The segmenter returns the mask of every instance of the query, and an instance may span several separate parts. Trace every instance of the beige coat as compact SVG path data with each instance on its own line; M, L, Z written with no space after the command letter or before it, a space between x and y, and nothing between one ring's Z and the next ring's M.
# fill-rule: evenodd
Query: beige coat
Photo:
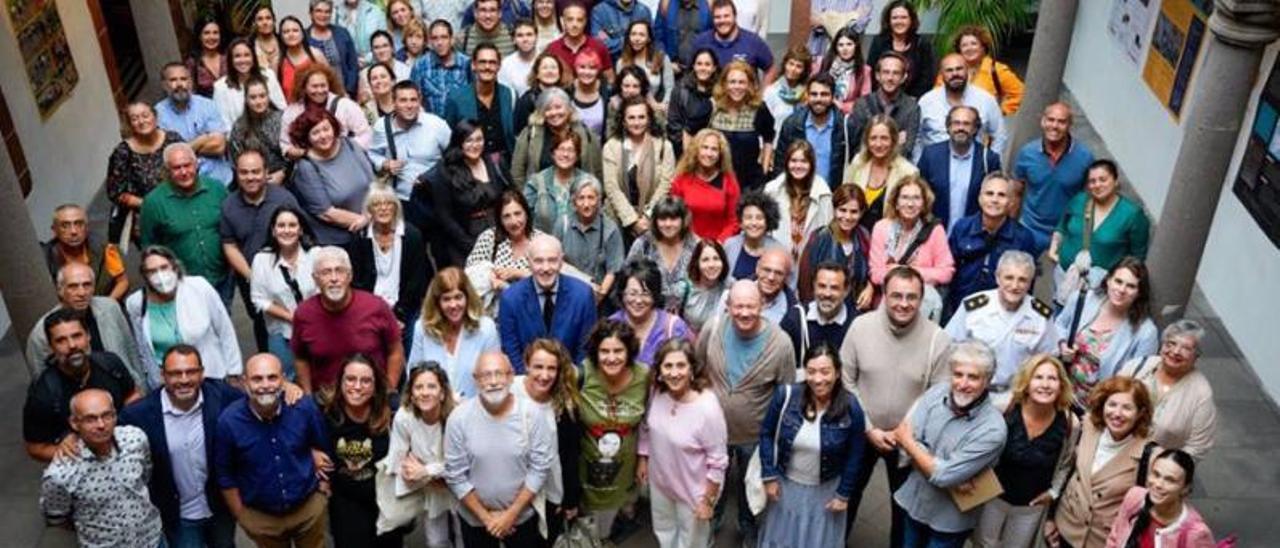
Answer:
M1146 437L1132 436L1128 443L1114 457L1095 473L1091 473L1099 442L1103 432L1086 419L1079 430L1078 443L1072 457L1061 464L1055 475L1053 485L1059 489L1060 495L1054 520L1063 538L1075 548L1103 548L1112 524L1127 491L1136 484L1137 468L1147 441Z
M638 164L639 200L635 205L631 203L624 188L626 167L623 157L623 142L618 139L609 139L603 147L603 184L605 197L607 201L605 210L608 215L615 219L620 227L629 227L642 216L648 216L655 205L669 194L676 160L672 145L666 138L651 137L643 148L644 161Z
M773 323L762 319L766 330L761 336L768 337L758 360L745 374L736 386L729 387L727 376L727 361L723 342L725 329L732 329L732 322L726 314L703 329L697 341L696 353L699 360L703 363L724 412L728 433L728 444L757 443L760 427L776 387L794 382L796 368L794 352L788 335Z
M1207 378L1197 369L1193 369L1171 387L1168 392L1161 394L1155 376L1160 363L1159 356L1133 359L1124 365L1117 375L1133 377L1144 384L1152 395L1154 410L1152 439L1162 447L1182 449L1198 460L1203 458L1213 446L1216 429L1216 408L1213 398L1213 391Z

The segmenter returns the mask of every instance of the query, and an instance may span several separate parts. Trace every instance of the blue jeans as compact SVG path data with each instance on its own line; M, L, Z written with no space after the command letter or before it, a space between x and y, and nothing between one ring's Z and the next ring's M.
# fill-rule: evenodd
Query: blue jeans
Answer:
M166 532L169 548L202 548L207 546L211 548L233 548L236 524L233 518L228 514L215 513L212 517L200 520L193 520L181 519L176 530Z
M267 342L268 352L276 356L282 364L285 377L291 382L295 381L296 376L296 372L294 364L295 359L290 346L290 341L279 334L269 334Z
M972 531L966 531L954 533L948 532L942 532L934 530L927 525L912 518L908 515L905 519L904 528L904 547L909 548L963 548Z
M728 445L728 454L730 458L730 465L725 479L727 487L733 491L724 493L719 499L714 509L712 522L714 531L718 531L722 521L727 499L731 496L737 498L737 518L738 532L745 537L751 537L757 534L757 527L756 518L751 512L746 499L744 479L748 462L756 449L757 443Z
M231 304L235 291L235 280L233 275L228 274L220 280L207 280L214 288L217 292L227 310L229 315L231 311Z

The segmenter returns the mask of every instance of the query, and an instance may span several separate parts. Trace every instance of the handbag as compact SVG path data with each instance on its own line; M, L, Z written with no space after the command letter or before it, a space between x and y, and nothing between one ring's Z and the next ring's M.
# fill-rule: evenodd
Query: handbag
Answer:
M375 481L375 491L377 504L379 512L376 524L377 533L382 534L404 526L410 523L415 517L423 512L426 498L424 490L419 489L402 496L396 496L396 476L391 472L387 457L376 464Z
M757 447L750 459L745 472L744 485L747 502L752 515L759 515L764 509L767 504L767 500L762 477L762 467L759 447ZM777 457L778 441L782 420L781 415L788 407L792 389L792 385L785 385L784 396L784 402L779 415L778 423L775 427L773 443L774 447L775 467Z
M594 530L594 520L589 516L582 516L575 519L568 524L565 530L555 541L552 548L604 548L603 542L595 537Z

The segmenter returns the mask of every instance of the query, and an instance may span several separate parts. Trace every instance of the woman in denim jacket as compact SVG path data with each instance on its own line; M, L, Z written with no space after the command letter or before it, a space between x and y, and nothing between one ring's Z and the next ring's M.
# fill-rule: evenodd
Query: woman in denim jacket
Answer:
M763 420L760 436L761 474L769 501L768 511L759 538L760 548L803 546L814 548L843 546L845 542L847 502L854 484L864 443L865 416L856 397L840 385L841 365L837 351L829 345L821 344L811 350L805 365L805 383L783 386L777 389Z

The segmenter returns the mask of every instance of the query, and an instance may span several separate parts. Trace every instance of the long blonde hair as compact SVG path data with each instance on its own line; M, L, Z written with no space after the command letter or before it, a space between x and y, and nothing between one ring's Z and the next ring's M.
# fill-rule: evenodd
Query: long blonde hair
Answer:
M681 175L695 172L698 164L697 157L698 151L702 143L707 139L713 138L718 140L718 147L720 151L720 169L722 173L733 173L733 166L727 139L720 131L708 127L699 131L692 139L691 146L686 148L676 167L675 175Z
M426 334L438 340L443 340L448 321L440 311L439 300L445 294L458 289L464 293L467 304L462 323L465 330L477 330L483 311L482 302L462 270L457 267L448 267L439 271L432 280L423 301L421 314L423 329Z

